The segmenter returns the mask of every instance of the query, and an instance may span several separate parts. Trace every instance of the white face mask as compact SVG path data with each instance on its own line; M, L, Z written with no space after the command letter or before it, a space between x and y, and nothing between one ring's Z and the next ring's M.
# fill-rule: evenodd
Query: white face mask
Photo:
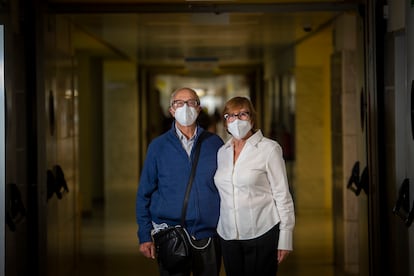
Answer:
M228 130L234 138L238 139L239 140L245 137L247 134L252 128L250 121L236 119L236 120L228 124Z
M181 125L186 126L192 125L196 120L198 116L198 114L197 110L193 107L188 107L187 104L184 104L183 106L176 109L174 117Z

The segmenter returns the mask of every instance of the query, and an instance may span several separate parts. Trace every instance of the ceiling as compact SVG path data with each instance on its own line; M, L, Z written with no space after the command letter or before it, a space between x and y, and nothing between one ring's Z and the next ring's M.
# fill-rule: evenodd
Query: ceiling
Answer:
M211 66L233 66L260 63L264 57L264 53L268 50L274 53L283 53L283 50L303 40L329 25L338 14L353 9L355 5L344 2L321 2L295 3L291 1L256 1L252 4L247 1L183 1L175 0L157 4L152 1L128 1L121 4L108 1L79 1L74 4L69 0L54 0L51 5L51 10L62 16L69 17L77 28L73 38L76 49L120 57L148 65L160 66L177 65L191 66L195 69L209 68Z

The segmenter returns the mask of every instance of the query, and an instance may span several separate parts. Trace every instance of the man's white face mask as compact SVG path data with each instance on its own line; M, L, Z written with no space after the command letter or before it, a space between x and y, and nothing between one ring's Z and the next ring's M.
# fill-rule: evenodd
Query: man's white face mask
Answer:
M230 123L228 123L228 130L234 138L238 139L239 140L245 137L247 134L252 128L250 121L236 119L236 120Z
M196 108L192 107L188 107L187 103L186 105L185 103L183 106L176 109L175 112L174 116L175 118L178 122L179 123L184 126L189 126L193 124L196 120L198 116L198 112L197 112Z

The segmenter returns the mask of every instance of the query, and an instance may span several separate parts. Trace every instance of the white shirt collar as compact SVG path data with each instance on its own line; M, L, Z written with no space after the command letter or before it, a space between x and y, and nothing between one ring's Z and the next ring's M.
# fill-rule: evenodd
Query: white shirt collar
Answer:
M246 143L250 144L253 146L257 145L263 138L263 135L260 129L259 129L251 136L246 140ZM233 145L233 138L231 138L226 142L225 147L225 148L232 147Z
M187 138L176 125L175 123L175 127L176 133L177 135L180 140L180 141L185 142L183 141L187 142L191 140L194 140L197 135L197 126L195 129L194 133L190 139L187 139Z

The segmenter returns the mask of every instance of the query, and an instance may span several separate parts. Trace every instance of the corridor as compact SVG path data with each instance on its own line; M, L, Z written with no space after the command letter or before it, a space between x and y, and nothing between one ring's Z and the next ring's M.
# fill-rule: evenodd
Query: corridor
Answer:
M185 81L186 86L200 89L200 98L210 98L216 105L206 105L206 111L215 114L231 96L242 95L250 96L258 112L258 126L268 138L280 139L288 160L292 162L294 197L297 208L293 252L281 266L279 276L372 276L383 275L414 276L414 203L414 1L338 0L219 0L178 0L164 1L142 0L61 0L5 1L0 6L0 102L3 110L0 119L1 182L0 199L3 209L2 245L0 251L0 276L26 276L157 275L157 263L141 256L136 235L135 200L139 171L142 167L148 143L163 129L163 115L168 115L169 96L178 86L177 78L186 77L205 80L214 77L214 86Z
M145 258L139 253L136 235L136 228L134 211L136 187L132 185L126 188L118 188L113 186L106 191L107 198L105 206L96 206L92 217L83 220L81 234L81 249L78 276L102 275L107 276L148 276L157 275L156 262ZM294 236L294 251L286 262L282 264L278 275L301 276L312 276L316 275L325 276L336 276L332 262L332 224L330 216L323 214L318 214L309 210L305 213L297 215ZM224 270L221 275L225 275Z

